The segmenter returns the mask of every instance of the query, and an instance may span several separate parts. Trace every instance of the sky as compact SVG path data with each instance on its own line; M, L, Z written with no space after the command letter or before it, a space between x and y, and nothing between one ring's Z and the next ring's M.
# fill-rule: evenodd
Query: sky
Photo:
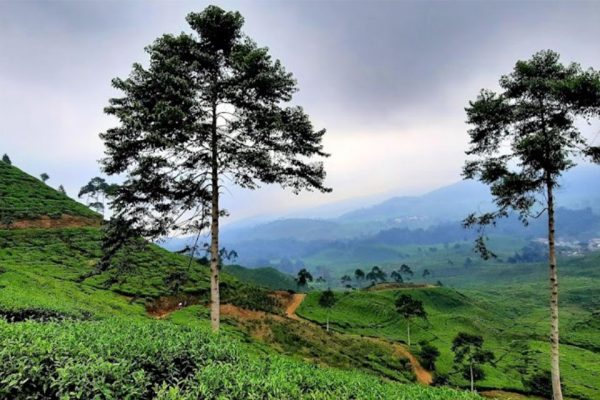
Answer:
M189 31L184 16L212 4L241 12L247 21L243 30L261 46L266 46L296 78L300 89L293 102L303 106L317 128L327 128L324 144L331 157L325 160L328 186L333 188L332 194L302 193L297 196L276 187L264 187L254 192L228 187L221 201L230 213L229 222L259 216L309 215L317 207L338 211L391 196L420 194L459 180L468 140L464 109L482 88L497 89L499 76L509 73L517 60L526 59L539 50L552 49L560 53L564 62L578 61L583 67L600 68L600 2L432 1L160 1L0 1L0 153L8 153L15 165L34 175L49 173L51 186L63 185L72 197L93 176L101 175L97 161L103 157L103 145L97 134L115 125L117 121L102 112L109 99L120 94L111 87L111 78L127 76L134 62L146 63L148 58L143 48L162 34ZM597 128L585 128L590 138L594 138Z

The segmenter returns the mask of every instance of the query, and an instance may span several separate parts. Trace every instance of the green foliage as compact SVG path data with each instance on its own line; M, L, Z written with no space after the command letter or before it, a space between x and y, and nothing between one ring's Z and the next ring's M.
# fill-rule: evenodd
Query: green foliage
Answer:
M373 283L374 283L378 282L376 281L385 282L387 274L378 266L373 266L371 270L365 276L365 278Z
M206 299L209 285L208 267L189 262L189 258L168 252L153 244L146 244L141 251L117 254L114 262L121 262L127 265L126 274L121 270L110 269L100 274L81 281L82 278L94 270L97 260L101 257L100 244L102 233L98 228L72 228L68 229L46 229L0 230L0 263L6 272L0 275L0 283L6 286L0 290L0 307L21 308L50 308L69 313L73 305L75 314L80 314L81 310L102 310L109 307L113 302L107 300L103 289L110 289L116 293L133 297L152 298L172 294L169 278L175 271L185 272L187 279L181 283L180 291L189 294L193 294ZM239 287L237 280L227 274L223 274L222 283L225 288ZM52 301L51 296L62 299L64 301ZM89 302L98 295L98 302ZM39 287L44 287L46 292L39 292Z
M430 371L435 371L436 369L435 363L440 355L440 351L434 346L430 344L425 342L421 342L419 346L419 350L418 355L420 360L423 367Z
M8 155L6 153L4 154L3 154L2 158L2 162L3 162L9 165L12 165L12 162Z
M268 291L262 288L250 286L237 286L227 290L223 294L223 302L231 303L239 307L246 309L276 313L280 312L280 304L274 297L270 295Z
M302 189L328 191L323 185L325 174L322 162L309 160L313 157L326 157L321 143L325 130L315 131L308 117L300 107L289 104L296 89L296 81L280 62L272 58L267 48L260 47L242 31L244 20L239 12L228 12L216 6L209 6L202 11L188 14L186 18L192 33L162 35L146 48L150 60L146 68L137 62L126 79L115 78L112 83L123 97L110 99L104 112L117 118L120 125L101 134L107 148L107 157L102 161L104 170L108 175L127 174L127 178L111 202L116 214L154 237L164 236L175 229L197 232L206 226L204 217L214 211L213 217L218 216L219 180L225 174L236 184L247 189L256 189L259 183L276 183L298 192Z
M398 283L403 283L403 279L401 274L400 271L395 270L393 271L392 271L391 275L390 275L393 280Z
M405 294L400 294L395 302L396 311L406 320L407 324L407 342L409 346L411 345L410 326L410 320L413 318L420 318L425 319L427 318L427 314L423 306L422 300L414 299L410 296Z
M236 265L227 265L222 268L222 271L235 277L243 282L276 290L291 290L297 288L296 282L292 276L281 272L274 268L269 267L265 268L246 268Z
M414 299L408 295L404 294L400 294L396 300L395 303L396 310L403 318L408 319L416 317L425 319L428 316L423 306L422 300Z
M365 274L363 270L361 269L356 269L354 273L355 279L358 281L360 281L364 279L365 278Z
M522 377L533 373L522 374L518 366L523 363L521 342L527 342L532 350L527 363L545 370L549 369L547 334L547 304L546 285L539 281L539 276L546 277L544 265L522 266L518 268L531 268L531 272L520 276L491 268L487 274L479 278L490 282L482 289L481 283L471 282L471 288L458 291L448 287L403 289L375 291L355 291L338 296L338 302L329 310L335 331L367 336L375 336L394 341L405 341L407 323L395 310L394 302L399 295L404 293L422 301L428 316L427 320L416 320L412 323L417 327L412 336L415 343L425 341L438 349L441 353L436 362L436 379L441 382L446 379L450 385L465 387L469 384L458 374L453 373L452 339L461 331L474 333L485 337L486 348L498 355L493 368L486 364L483 368L486 378L479 383L480 387L503 389L508 391L527 392L521 381ZM600 326L597 310L600 305L597 296L600 274L597 266L600 261L600 253L563 263L562 298L563 311L561 315L563 340L561 347L563 382L566 397L596 399L600 394L600 387L590 384L590 380L598 375L600 341L597 333ZM309 293L296 314L325 325L328 312L318 305L319 293Z
M307 270L303 268L298 272L297 276L296 281L298 287L306 287L308 283L313 281L313 277L311 273Z
M113 319L97 322L28 323L12 324L0 321L0 397L18 400L23 399L91 398L172 399L275 398L279 399L380 398L401 399L428 398L433 399L474 399L478 397L446 389L430 389L418 386L389 383L361 373L324 369L276 356L259 358L246 353L242 347L226 336L210 335L205 328L179 326L164 322Z
M88 206L99 213L104 214L106 199L115 195L119 189L119 185L115 184L108 184L104 178L98 177L94 177L85 185L81 188L78 194L78 198L86 198Z
M470 125L470 147L467 154L473 157L466 162L463 173L466 179L477 179L489 186L498 210L477 215L472 214L465 219L465 225L483 228L495 224L496 219L508 217L510 211L516 212L524 223L537 214L546 210L553 214L552 189L559 186L559 177L574 165L578 158L588 156L595 162L594 154L598 154L599 150L588 143L577 127L577 121L600 116L600 73L591 69L584 71L578 64L562 65L558 53L548 50L536 53L530 60L517 62L512 72L500 79L501 94L483 89L475 101L470 102L467 110L467 121ZM477 248L484 257L494 256L486 247L484 237L480 236L477 242Z
M461 372L463 378L476 382L481 380L486 376L481 366L487 363L491 363L495 358L494 354L490 351L483 349L484 340L482 336L470 334L465 332L459 332L452 342L452 350L455 354L454 360L456 368Z
M543 396L546 398L552 398L552 388L551 377L550 372L546 371L540 371L523 377L523 384L527 391L536 395Z
M99 219L100 217L83 205L73 200L13 166L3 162L0 166L0 219L0 224L25 219L34 219L44 216L56 218L64 214L93 219Z
M333 291L329 289L323 291L320 296L319 299L319 305L324 308L330 308L334 306L337 300Z

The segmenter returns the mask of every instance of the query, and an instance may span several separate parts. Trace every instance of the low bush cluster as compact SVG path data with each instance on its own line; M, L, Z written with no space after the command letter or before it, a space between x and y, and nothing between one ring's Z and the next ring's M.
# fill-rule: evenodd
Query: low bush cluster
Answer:
M272 313L281 313L281 306L279 302L275 297L271 296L268 290L256 287L245 285L240 285L236 287L228 287L227 285L223 293L223 297L222 301L225 303L230 303L242 308L247 309Z

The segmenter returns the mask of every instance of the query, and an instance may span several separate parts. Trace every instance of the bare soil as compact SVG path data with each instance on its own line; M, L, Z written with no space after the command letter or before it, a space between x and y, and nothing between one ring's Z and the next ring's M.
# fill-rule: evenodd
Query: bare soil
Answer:
M4 225L3 228L8 229L28 229L32 228L53 229L69 228L90 227L100 227L102 222L101 218L89 218L64 214L63 214L58 218L51 218L47 216L42 216L36 219L19 220L12 222L9 226Z

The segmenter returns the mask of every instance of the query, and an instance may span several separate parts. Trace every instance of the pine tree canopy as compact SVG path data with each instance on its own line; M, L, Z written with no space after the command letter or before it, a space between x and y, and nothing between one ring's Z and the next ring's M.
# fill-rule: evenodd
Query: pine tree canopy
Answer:
M103 169L108 175L126 174L126 180L113 201L114 211L150 236L164 235L174 228L182 231L203 228L212 193L210 178L212 162L216 161L220 180L255 190L260 184L278 184L297 193L302 190L330 191L324 184L325 173L322 162L313 159L327 156L321 143L325 130L316 130L301 107L289 104L296 89L296 79L276 60L272 59L267 48L260 47L242 32L243 18L238 12L228 12L211 5L201 12L188 14L187 20L194 33L162 36L145 49L150 57L148 68L136 63L127 79L113 79L113 86L123 93L122 97L112 99L105 111L119 120L120 125L101 134L106 146L106 157L103 161Z
M512 73L500 78L501 93L484 90L466 109L468 122L472 127L469 131L471 142L467 154L472 158L466 162L463 173L466 179L477 179L490 186L498 210L478 215L472 214L464 221L466 226L476 225L483 226L494 224L497 219L508 216L510 211L515 210L523 222L545 210L544 192L548 186L557 187L562 173L574 166L578 159L587 158L594 162L600 162L600 147L588 142L578 128L578 120L588 121L592 118L600 116L600 73L592 69L584 70L577 64L563 65L558 54L552 51L542 51L535 54L530 60L517 62ZM477 248L485 258L494 255L486 250L482 236L478 241Z

